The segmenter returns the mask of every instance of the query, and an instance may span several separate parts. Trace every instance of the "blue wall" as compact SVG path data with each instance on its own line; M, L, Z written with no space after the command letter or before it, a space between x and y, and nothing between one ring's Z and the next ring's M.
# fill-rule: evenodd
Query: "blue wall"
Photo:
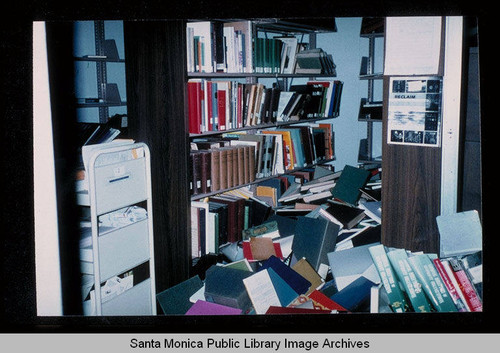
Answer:
M331 120L333 124L335 133L335 141L336 161L332 163L336 170L342 170L346 164L356 166L358 159L359 141L366 137L367 124L363 122L358 122L359 105L362 98L367 96L367 81L359 80L359 74L362 56L368 56L369 44L368 38L360 38L361 18L336 18L337 33L319 34L317 38L317 46L323 48L327 53L331 54L336 65L337 79L344 82L339 117ZM374 156L381 155L381 123L375 123L374 128ZM376 45L375 72L381 72L383 63L383 45L379 45L380 41ZM374 91L375 99L382 100L382 81L376 83Z

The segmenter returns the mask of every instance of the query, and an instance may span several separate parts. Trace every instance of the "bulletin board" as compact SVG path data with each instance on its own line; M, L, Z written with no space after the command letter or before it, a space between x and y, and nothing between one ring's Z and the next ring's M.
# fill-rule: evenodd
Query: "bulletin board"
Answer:
M391 77L389 89L387 143L390 144L411 145L433 147L441 147L442 114L441 110L442 104L442 79L440 76L418 77Z

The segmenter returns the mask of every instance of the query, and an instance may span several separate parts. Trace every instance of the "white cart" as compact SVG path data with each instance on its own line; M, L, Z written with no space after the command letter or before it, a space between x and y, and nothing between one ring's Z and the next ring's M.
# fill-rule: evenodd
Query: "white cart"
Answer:
M128 315L156 315L155 282L153 235L153 223L149 149L145 143L111 143L96 146L90 154L86 168L87 190L78 192L78 204L86 208L90 215L90 223L89 236L80 240L80 260L82 276L83 310L85 315L107 316ZM103 227L99 217L108 217L131 209L145 210L142 219L123 223L117 226ZM140 280L134 273L141 272Z

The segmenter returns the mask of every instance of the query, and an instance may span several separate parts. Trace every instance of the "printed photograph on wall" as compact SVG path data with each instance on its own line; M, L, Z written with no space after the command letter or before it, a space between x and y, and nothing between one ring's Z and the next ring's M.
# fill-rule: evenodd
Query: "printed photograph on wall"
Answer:
M387 142L391 144L397 144L439 147L441 143L441 113L442 79L439 77L392 77L390 83L388 119L388 130Z

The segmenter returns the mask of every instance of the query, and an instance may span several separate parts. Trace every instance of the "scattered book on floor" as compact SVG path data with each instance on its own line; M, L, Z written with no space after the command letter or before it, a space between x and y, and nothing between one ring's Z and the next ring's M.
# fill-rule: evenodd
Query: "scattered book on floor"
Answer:
M482 250L482 228L478 212L474 210L470 211L460 212L454 214L437 216L436 219L440 236L440 257L446 257L464 255L476 252Z
M194 276L189 279L171 287L157 294L156 297L165 315L183 315L191 308L192 304L189 300L190 296L203 287L203 284L199 276Z

